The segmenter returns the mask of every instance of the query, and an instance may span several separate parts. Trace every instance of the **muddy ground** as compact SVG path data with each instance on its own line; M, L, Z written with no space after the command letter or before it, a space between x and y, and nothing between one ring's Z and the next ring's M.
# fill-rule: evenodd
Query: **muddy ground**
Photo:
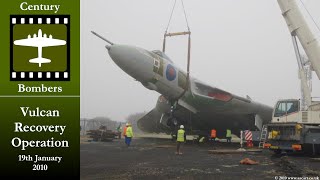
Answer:
M141 180L174 179L183 179L190 180L197 179L201 180L208 179L273 179L277 176L311 177L320 176L320 161L315 161L310 157L303 155L289 155L275 156L272 152L266 151L255 153L227 154L209 154L207 150L218 149L216 150L227 149L239 149L239 143L226 144L228 143L216 143L214 147L210 144L201 144L203 145L194 144L190 141L183 145L183 155L175 155L175 143L169 139L157 138L154 137L150 138L145 137L143 138L137 138L133 139L132 146L128 148L124 144L123 140L115 140L112 142L89 142L86 140L81 140L80 154L81 158L80 169L80 175L81 179L114 179L118 180L133 179ZM242 165L238 162L245 158L249 158L260 163L257 165Z

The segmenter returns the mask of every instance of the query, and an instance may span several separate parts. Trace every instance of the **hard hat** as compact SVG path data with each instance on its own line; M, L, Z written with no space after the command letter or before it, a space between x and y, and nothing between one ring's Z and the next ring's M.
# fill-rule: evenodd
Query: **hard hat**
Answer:
M130 125L128 124L130 123L126 123L126 126Z
M180 125L180 128L183 129L185 127L182 125Z

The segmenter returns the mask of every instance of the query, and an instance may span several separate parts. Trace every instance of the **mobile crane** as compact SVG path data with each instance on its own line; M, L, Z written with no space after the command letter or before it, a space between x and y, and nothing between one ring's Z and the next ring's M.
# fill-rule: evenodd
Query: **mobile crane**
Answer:
M280 153L284 151L302 151L307 153L320 154L320 101L313 101L311 97L311 82L310 84L312 70L314 70L319 80L320 78L320 49L319 42L311 31L299 8L296 0L277 0L283 16L290 31L294 48L299 69L299 75L302 95L301 99L291 99L279 100L274 107L271 123L264 125L262 129L259 147L268 148L276 153ZM307 58L302 57L298 44L298 39L306 54Z

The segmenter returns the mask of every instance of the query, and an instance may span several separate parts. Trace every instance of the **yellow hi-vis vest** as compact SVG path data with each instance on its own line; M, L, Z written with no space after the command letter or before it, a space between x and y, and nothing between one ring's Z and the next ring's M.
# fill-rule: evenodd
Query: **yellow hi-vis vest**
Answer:
M226 131L226 137L231 137L231 131L232 130L228 129Z
M133 137L133 133L132 128L130 125L128 128L127 126L126 132L126 136L129 137Z
M177 133L177 142L184 142L185 141L184 137L185 131L183 129L179 129Z

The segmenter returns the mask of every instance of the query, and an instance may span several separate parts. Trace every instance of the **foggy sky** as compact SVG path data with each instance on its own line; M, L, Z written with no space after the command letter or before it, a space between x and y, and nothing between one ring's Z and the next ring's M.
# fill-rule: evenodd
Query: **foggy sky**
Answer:
M255 101L273 106L278 99L293 98L300 98L300 84L298 78L298 68L290 35L276 0L204 0L200 1L192 0L184 0L192 35L191 64L191 75L208 84L244 97L248 95ZM163 34L167 25L174 0L81 0L81 117L91 118L99 116L105 116L118 121L124 121L129 114L144 111L148 112L155 106L159 93L147 89L124 72L112 61L105 48L106 43L89 32L93 30L115 43L133 45L149 50L162 49ZM167 54L179 68L186 69L187 37L174 37L167 41ZM176 10L169 29L170 32L187 30L180 2L177 1ZM303 0L318 25L320 25L320 0ZM313 75L313 96L320 97L320 84L314 72ZM320 32L311 24L318 38Z

